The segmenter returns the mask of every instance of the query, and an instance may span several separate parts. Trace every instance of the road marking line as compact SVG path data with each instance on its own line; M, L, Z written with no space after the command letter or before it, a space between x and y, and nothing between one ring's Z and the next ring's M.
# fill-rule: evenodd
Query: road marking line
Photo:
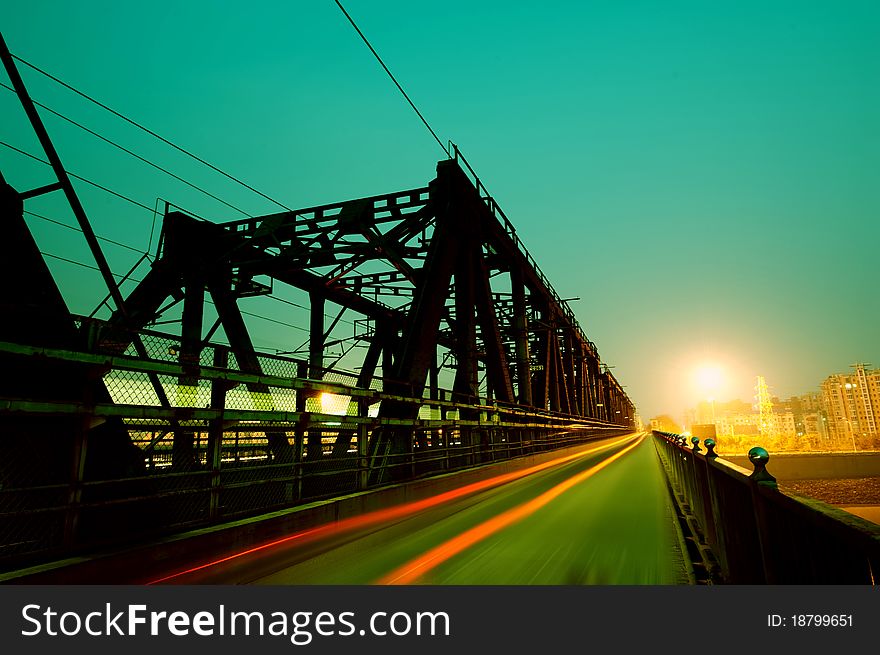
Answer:
M529 516L577 484L587 479L639 445L644 440L643 435L637 441L592 467L569 478L529 501L508 510L464 532L405 564L378 580L376 584L391 585L400 585L411 584L437 566L502 529Z

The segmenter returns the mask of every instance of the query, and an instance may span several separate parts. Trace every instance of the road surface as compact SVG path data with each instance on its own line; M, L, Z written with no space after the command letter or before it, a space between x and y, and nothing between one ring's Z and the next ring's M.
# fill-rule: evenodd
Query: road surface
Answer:
M632 435L593 442L567 456L518 474L508 474L503 483L482 483L423 502L376 512L341 523L320 527L211 563L197 563L185 573L177 572L154 582L189 584L442 584L478 585L501 584L533 585L604 584L685 584L692 581L663 475L650 437Z

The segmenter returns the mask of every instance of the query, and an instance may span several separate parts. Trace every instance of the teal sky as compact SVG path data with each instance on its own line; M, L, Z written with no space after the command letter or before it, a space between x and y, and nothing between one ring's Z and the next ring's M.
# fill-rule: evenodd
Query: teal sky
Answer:
M348 0L346 6L440 135L459 144L562 296L583 298L571 306L644 415L680 411L706 394L692 385L694 367L715 361L726 373L717 397L749 398L757 373L782 397L815 389L825 376L860 360L880 364L880 2L512 2L448 0L444 4ZM0 25L10 49L295 208L427 184L442 153L330 0L296 2L218 3L18 2L0 7ZM240 216L129 159L52 117L45 118L67 169L110 185L152 207L158 195L220 220ZM252 213L273 211L271 204L190 163L28 71L23 71L33 97L157 160ZM151 213L79 186L98 233L143 248L149 243ZM51 263L74 311L89 313L102 296L95 273L54 259ZM39 153L14 96L0 88L0 139ZM86 260L79 235L37 219L28 219L44 251ZM20 190L50 180L47 168L0 147L0 171ZM295 348L305 335L265 321L253 324L257 343L268 348ZM112 266L123 273L138 257L132 251L107 245ZM28 209L70 222L54 198L30 202ZM308 327L297 310L255 306L284 321Z

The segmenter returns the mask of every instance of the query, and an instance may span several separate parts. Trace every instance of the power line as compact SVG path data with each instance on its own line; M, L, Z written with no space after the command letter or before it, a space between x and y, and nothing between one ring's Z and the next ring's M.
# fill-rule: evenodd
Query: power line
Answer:
M305 332L309 332L308 329L273 318L239 309L241 314L249 316ZM101 272L98 267L76 260L71 259L41 250L40 253L45 256L85 268ZM143 279L131 277L126 279L136 282L142 282ZM123 279L123 276L113 273L116 278ZM213 302L206 299L205 302L214 306Z
M65 169L65 173L71 177L77 179L146 210L155 216L157 210L118 192L77 174L71 172ZM49 162L40 157L4 142L0 140L0 145L8 148L43 164L51 166ZM210 222L206 218L173 202L166 201L166 204L181 210L192 217L205 222Z
M241 314L267 321L304 332L309 332L308 329L273 318L240 309ZM41 251L43 255L93 270L99 271L98 267L50 253ZM142 254L149 254L122 243L114 241L105 237L98 236L97 238L129 249ZM28 212L27 213L37 217L73 230L78 229L55 220ZM280 302L304 309L310 309L306 307L274 296L269 297ZM131 277L127 279L137 282L141 282L143 280ZM115 277L123 279L123 276L113 272ZM205 300L208 304L215 305L211 300ZM328 313L324 315L333 318Z
M145 132L169 146L195 160L227 178L246 188L276 205L288 211L293 211L291 208L269 196L250 185L226 172L200 157L117 111L44 70L12 53L13 58L26 66L52 80L124 121Z
M137 201L127 196L86 178L67 171L68 175L74 178L84 182L92 186L108 193L146 210L151 213L154 213L154 208Z
M39 252L44 256L96 271L101 272L101 269L96 266L82 262L44 251L40 250ZM112 273L117 278L130 280L136 282L141 282L141 279L131 277L127 278L116 273Z
M266 296L269 298L288 305L305 310L309 310L310 308L300 304L299 304L270 294Z
M95 131L38 101L32 99L33 103L60 118L68 122L114 147L143 162L200 192L248 217L252 217L252 215L204 189L179 176L167 169L143 157ZM1 82L1 86L14 93L16 91L11 87Z
M85 182L146 209L151 212L155 210L103 186L68 171L68 175ZM305 328L250 312L242 311L240 313L298 330L308 332ZM96 267L49 253L42 252L46 256L94 270L101 271ZM48 162L32 154L4 142L0 140L0 145L5 146L21 154L48 165ZM121 246L142 254L149 254L148 252L139 250L131 246L98 235L98 239ZM80 229L29 211L27 213L41 219L81 232ZM308 310L305 306L274 296L269 296L273 299L292 306ZM128 278L138 282L143 281L133 278ZM122 277L115 273L115 277ZM324 316L332 318L329 314Z
M286 322L271 318L261 315L239 309L240 313L244 315L250 316L281 325L287 327L301 331L305 332L309 332L309 330Z
M16 60L139 129L266 199L289 211L293 210L242 181L108 106L44 70L16 55L12 55ZM202 188L186 180L157 164L147 159L44 104L32 101L38 106L137 159L178 180L248 217L251 215ZM434 136L442 148L446 149L429 125L342 6L340 7L416 112ZM66 170L70 176L151 212L155 214L155 209L89 179ZM305 328L250 312L240 310L242 314L306 332ZM43 164L51 165L47 160L0 140L1 145ZM40 251L45 256L100 272L97 267L51 253ZM75 231L83 230L59 221L28 211L29 215ZM149 254L129 245L104 237L96 237L102 240L128 249L141 254ZM304 309L308 307L273 296L269 297L289 305ZM1 86L14 93L14 89L1 82ZM136 282L143 281L135 278L129 278ZM117 273L112 274L121 279Z
M44 221L81 233L83 231L78 226L74 226L25 209L24 213ZM96 235L99 240L118 246L119 246L140 254L150 255L148 251L141 250L131 245L102 236Z
M343 6L339 0L335 0L336 4L375 57L392 81L432 135L448 157L452 157L449 151L422 114L371 44L350 15Z
M70 177L75 178L90 185L144 209L154 214L155 209L102 185L84 177L71 172L65 169L65 171ZM49 162L42 158L0 140L1 145L39 162L51 166Z
M268 294L267 297L273 300L298 308L308 311L310 311L310 307L309 307L284 299L274 295ZM340 319L341 322L347 323L351 325L356 325L353 321L346 319ZM335 319L336 317L325 312L324 317L328 318Z

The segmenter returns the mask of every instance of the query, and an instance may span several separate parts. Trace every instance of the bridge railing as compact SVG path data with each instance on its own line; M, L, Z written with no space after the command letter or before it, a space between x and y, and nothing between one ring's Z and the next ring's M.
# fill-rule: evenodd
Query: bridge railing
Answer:
M438 392L435 398L413 397L355 385L356 376L323 374L324 380L298 376L298 362L281 357L261 357L262 374L246 372L235 365L234 355L213 344L208 353L181 361L180 343L172 335L144 334L148 357L137 357L123 347L101 348L100 343L83 352L0 342L0 359L46 371L83 372L78 378L100 381L108 393L87 393L88 401L0 398L0 429L4 447L0 470L0 570L73 552L86 546L117 543L223 522L379 486L383 480L405 481L558 448L628 431L624 426L519 406L503 406L485 399L453 397ZM412 444L406 452L370 456L368 444L376 430L391 430ZM412 407L407 419L378 416L383 403Z
M684 436L654 430L655 444L673 489L680 498L685 512L692 514L702 534L698 535L714 556L722 582L739 584L874 584L880 569L880 527L838 508L807 497L780 492L775 479L767 470L769 455L762 447L751 448L748 456L755 469L751 472L716 456L714 439L706 439L701 449L699 437L692 437L690 444Z

